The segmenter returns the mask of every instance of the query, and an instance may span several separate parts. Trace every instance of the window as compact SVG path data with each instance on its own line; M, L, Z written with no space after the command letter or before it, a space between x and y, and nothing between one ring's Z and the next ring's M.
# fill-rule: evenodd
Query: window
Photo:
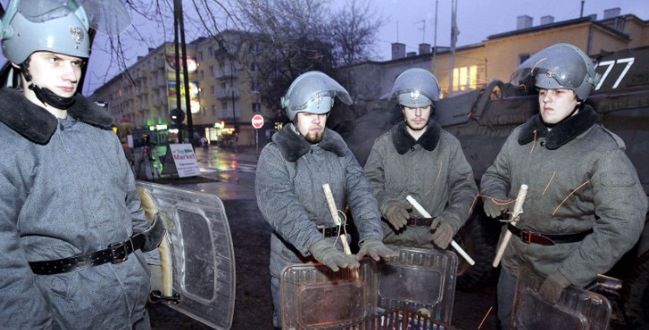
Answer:
M197 55L198 60L201 61L203 60L203 52L201 51L199 51Z
M260 90L260 86L258 82L256 81L251 81L250 84L250 90L253 92L259 92Z
M253 103L252 104L252 109L253 113L260 113L261 111L261 104L257 102Z
M255 62L251 63L250 68L251 71L253 72L257 70L257 64L258 63Z
M209 57L213 56L214 50L213 52L213 48L214 47L210 46L209 45L208 52Z
M461 67L453 69L453 91L463 91L477 88L477 80L478 68L476 64L471 66Z

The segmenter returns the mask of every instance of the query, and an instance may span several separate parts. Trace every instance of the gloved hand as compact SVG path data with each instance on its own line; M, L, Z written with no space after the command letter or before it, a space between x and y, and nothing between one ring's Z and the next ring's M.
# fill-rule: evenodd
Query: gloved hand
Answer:
M337 250L331 241L321 240L311 246L309 250L315 259L336 272L341 268L357 268L360 266L354 255L346 255L341 251Z
M454 228L446 221L439 217L434 219L431 225L431 230L433 231L432 238L433 243L442 249L446 249L452 240L455 233Z
M401 202L396 202L392 203L387 207L385 216L396 232L398 231L407 225L407 221L410 216L408 210L410 205L406 200Z
M509 204L504 203L500 203L492 198L483 198L483 205L484 211L486 215L492 218L499 218L503 213L507 212Z
M367 255L368 255L376 261L379 261L381 258L389 260L398 257L398 253L390 249L384 245L381 241L377 240L368 240L363 243L357 255L357 259L360 260Z
M553 304L556 304L561 296L562 291L572 283L568 280L565 276L558 272L556 272L549 275L544 281L539 289L539 293L543 299Z

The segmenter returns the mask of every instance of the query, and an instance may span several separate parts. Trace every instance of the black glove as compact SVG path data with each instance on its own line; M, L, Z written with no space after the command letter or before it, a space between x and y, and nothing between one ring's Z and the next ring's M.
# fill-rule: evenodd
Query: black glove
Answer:
M309 250L315 259L328 267L334 271L337 271L341 268L359 268L359 263L353 255L347 255L336 249L332 241L320 240L311 246Z
M379 262L380 258L390 260L398 257L398 253L390 249L384 245L381 241L377 240L368 240L363 243L357 255L357 259L360 260L367 255L374 259L374 260Z
M484 211L486 215L492 218L498 218L502 216L502 214L507 212L509 204L505 203L500 203L492 198L483 198L483 205Z
M407 225L407 221L410 216L408 211L409 209L409 203L404 201L402 202L394 202L387 207L385 216L389 223L391 224L395 231L399 231L399 230Z
M559 300L563 291L566 287L570 286L570 282L565 276L558 272L555 272L548 276L544 281L539 289L539 293L543 299L547 301L552 304L556 304Z
M454 228L447 222L440 217L434 219L431 225L431 230L433 231L432 238L433 243L442 249L446 249L452 240L454 236L455 232Z

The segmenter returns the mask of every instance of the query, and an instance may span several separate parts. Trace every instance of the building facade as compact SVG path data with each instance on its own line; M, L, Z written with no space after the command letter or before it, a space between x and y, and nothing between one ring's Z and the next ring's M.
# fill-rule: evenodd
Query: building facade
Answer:
M593 15L586 17L557 22L550 16L540 17L538 25L534 26L532 17L524 15L517 18L517 29L512 31L489 36L483 42L456 48L454 53L447 47L439 47L431 52L427 51L426 44L419 45L419 54L405 52L405 45L398 43L392 44L392 60L382 62L366 62L339 68L338 74L344 86L349 88L355 100L375 100L388 93L396 76L408 68L419 67L427 69L434 73L438 79L442 90L442 98L482 88L492 80L509 81L511 75L520 64L532 54L546 47L559 42L572 43L593 57L610 52L649 45L649 21L645 21L632 14L620 15L620 8L612 8L604 12L604 18L599 20Z
M194 135L193 142L204 136L213 143L228 145L255 146L255 132L250 123L252 116L263 111L263 106L260 100L258 83L255 79L256 65L253 58L257 47L251 34L239 31L227 30L215 36L199 38L187 45L190 104ZM138 58L137 62L96 90L92 96L93 100L104 102L119 127L155 131L172 140L177 131L170 118L170 112L177 107L175 65L175 51L172 43L165 43L157 48L149 50L148 54ZM181 95L185 94L183 75L181 71ZM182 111L187 113L184 97L180 102ZM185 126L189 120L185 119Z

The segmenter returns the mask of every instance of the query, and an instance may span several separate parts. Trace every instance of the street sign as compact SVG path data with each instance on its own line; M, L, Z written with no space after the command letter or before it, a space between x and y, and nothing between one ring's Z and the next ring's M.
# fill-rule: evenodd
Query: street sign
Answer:
M252 117L251 122L252 126L256 129L259 129L263 127L264 123L264 117L260 114L256 114Z

